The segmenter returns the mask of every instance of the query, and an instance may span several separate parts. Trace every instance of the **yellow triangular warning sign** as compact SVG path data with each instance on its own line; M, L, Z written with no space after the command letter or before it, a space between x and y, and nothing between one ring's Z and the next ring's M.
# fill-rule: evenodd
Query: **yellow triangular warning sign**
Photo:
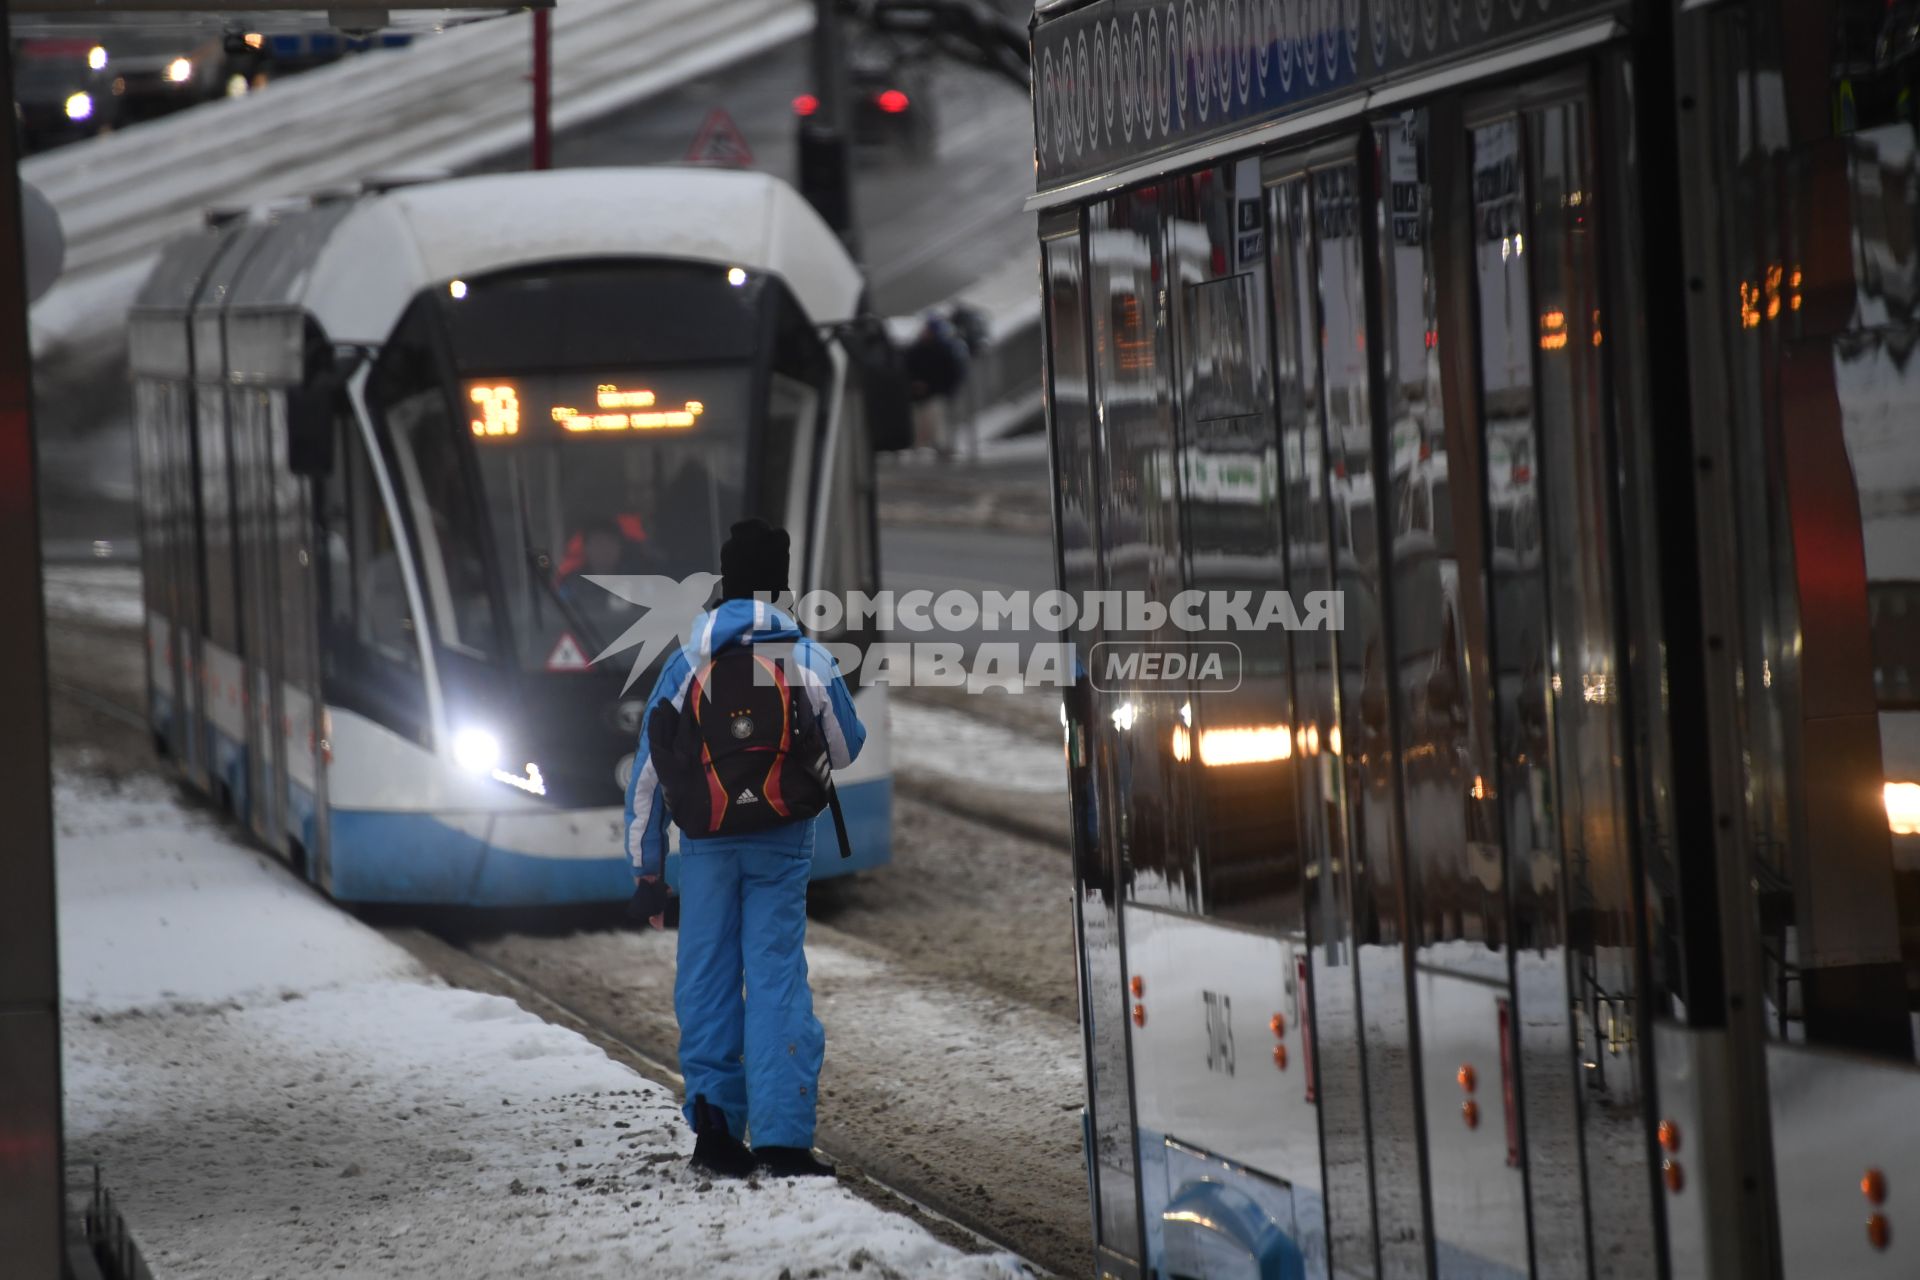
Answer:
M751 150L737 124L724 108L716 107L707 116L688 151L686 159L689 163L746 168L754 164Z
M564 633L545 659L545 670L553 672L586 670L590 665L590 660L571 633Z

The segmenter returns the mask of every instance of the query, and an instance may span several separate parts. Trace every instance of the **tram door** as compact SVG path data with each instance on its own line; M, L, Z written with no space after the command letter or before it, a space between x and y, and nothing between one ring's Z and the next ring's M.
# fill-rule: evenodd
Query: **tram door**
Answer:
M1080 955L1080 1002L1089 1087L1085 1142L1100 1274L1139 1276L1142 1261L1128 1020L1130 1012L1119 916L1123 879L1116 843L1105 832L1113 794L1111 745L1095 721L1095 692L1083 667L1066 697L1069 771L1072 801L1076 932ZM1076 215L1042 241L1048 296L1047 326L1049 391L1054 429L1060 588L1075 595L1098 587L1097 507L1083 244Z
M1459 396L1473 430L1447 433L1456 472L1481 500L1453 503L1464 636L1473 661L1457 682L1470 696L1449 730L1434 731L1433 680L1427 686L1427 742L1410 736L1407 757L1454 737L1462 807L1456 852L1432 845L1421 860L1422 965L1460 997L1477 981L1497 996L1497 1024L1475 1029L1472 1045L1447 1041L1465 1012L1424 1008L1429 1135L1435 1168L1470 1144L1471 1119L1443 1142L1442 1098L1464 1109L1471 1071L1486 1081L1497 1062L1499 1091L1481 1089L1481 1124L1498 1123L1511 1179L1500 1184L1491 1158L1480 1173L1498 1193L1475 1204L1435 1186L1435 1234L1441 1244L1526 1239L1514 1262L1541 1277L1657 1275L1656 1212L1649 1144L1645 883L1627 782L1636 757L1623 718L1629 691L1623 644L1612 388L1633 344L1611 342L1602 285L1605 220L1626 215L1598 180L1592 103L1579 77L1469 107L1459 152L1440 147L1473 210L1466 270L1473 307ZM1444 1276L1450 1248L1436 1253Z
M257 385L229 390L239 546L241 624L246 663L245 690L249 779L247 820L255 835L276 852L285 853L286 742L281 727L285 706L281 690L284 663L279 623L280 601L277 520L274 498L275 453L285 450L273 404L282 395Z
M269 402L268 439L272 533L268 551L277 564L276 621L280 667L277 683L278 802L282 807L281 824L288 841L297 841L306 874L315 879L328 864L326 783L327 727L321 690L319 640L319 595L316 566L316 525L311 481L290 471L287 444L288 392L276 389Z
M150 624L151 666L155 689L167 699L166 744L180 770L193 782L204 786L204 762L197 745L198 702L193 674L199 605L196 507L192 485L192 384L179 378L143 377L137 389L139 412L151 454L144 479L152 487L142 498L148 512L148 529L158 535L145 553L152 607L164 621L156 636Z

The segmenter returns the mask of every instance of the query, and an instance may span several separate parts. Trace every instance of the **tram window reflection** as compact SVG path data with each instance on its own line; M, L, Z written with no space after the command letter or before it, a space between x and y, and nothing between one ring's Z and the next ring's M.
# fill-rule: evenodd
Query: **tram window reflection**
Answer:
M1512 253L1513 238L1528 227L1522 121L1507 117L1473 130L1475 300L1480 429L1480 481L1490 522L1486 574L1490 599L1489 661L1494 742L1486 778L1501 842L1513 948L1512 1051L1525 1087L1518 1101L1524 1116L1527 1195L1533 1206L1534 1273L1543 1278L1588 1276L1586 1231L1580 1217L1556 1211L1583 1195L1575 1058L1561 898L1568 880L1562 875L1553 745L1550 738L1551 645L1542 532L1537 514L1540 479L1535 443L1534 326L1527 254Z
M1267 331L1264 218L1257 160L1246 160L1185 176L1174 183L1168 206L1168 242L1173 248L1174 327L1182 396L1180 479L1187 524L1187 589L1211 593L1247 593L1256 611L1265 598L1286 588L1276 443L1270 410L1273 379ZM1202 882L1201 909L1207 916L1289 933L1303 932L1289 672L1289 632L1274 627L1205 629L1191 639L1237 656L1238 679L1196 684L1169 733L1192 782Z
M1346 838L1344 773L1336 713L1336 633L1306 630L1292 637L1291 654L1296 785L1313 1043L1314 1099L1320 1119L1327 1217L1329 1274L1359 1274L1373 1268L1376 1246L1360 1040ZM1329 521L1327 461L1312 197L1309 178L1301 175L1274 188L1271 207L1271 270L1276 360L1275 379L1283 474L1286 581L1295 594L1333 589L1336 551Z
M1639 947L1647 890L1630 823L1623 765L1634 753L1627 738L1618 646L1617 536L1607 498L1611 473L1605 391L1605 347L1590 340L1601 311L1598 221L1610 208L1594 180L1588 106L1572 99L1530 111L1526 117L1531 233L1526 254L1535 312L1535 401L1544 523L1558 829L1561 850L1586 1163L1594 1222L1645 1220L1650 1212L1644 1059L1651 1048L1639 1038L1647 1018L1638 997L1646 988ZM1650 1240L1641 1237L1593 1251L1596 1275L1626 1277L1648 1274L1656 1265ZM1553 341L1560 323L1567 341Z
M1091 210L1088 234L1095 394L1097 398L1099 538L1107 573L1103 588L1167 606L1181 589L1184 540L1166 322L1159 305L1168 252L1183 260L1205 249L1205 240L1161 226L1164 188L1153 186L1122 194ZM1125 893L1132 899L1191 912L1199 899L1188 790L1173 751L1181 701L1158 686L1137 686L1096 673L1096 732L1104 745L1116 796L1126 797L1111 827L1120 852ZM1130 642L1164 653L1185 653L1184 634L1171 622L1143 632L1109 620L1104 627L1076 636L1089 653L1101 640Z

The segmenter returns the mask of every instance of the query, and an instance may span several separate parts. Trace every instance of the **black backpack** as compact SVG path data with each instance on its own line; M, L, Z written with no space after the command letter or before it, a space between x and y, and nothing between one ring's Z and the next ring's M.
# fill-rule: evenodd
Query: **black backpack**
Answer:
M807 696L790 678L786 659L758 654L751 644L728 646L692 674L681 709L664 697L653 705L648 722L649 749L672 817L687 838L702 839L744 835L814 817L831 805L841 822L824 731ZM841 830L842 857L851 854Z

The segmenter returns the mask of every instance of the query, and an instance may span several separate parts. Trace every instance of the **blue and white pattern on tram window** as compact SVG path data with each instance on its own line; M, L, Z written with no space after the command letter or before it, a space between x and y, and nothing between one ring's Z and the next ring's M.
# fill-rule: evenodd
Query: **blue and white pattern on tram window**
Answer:
M1045 188L1257 123L1427 63L1474 52L1622 5L1623 0L1101 0L1045 21L1034 35L1033 101L1039 185Z

